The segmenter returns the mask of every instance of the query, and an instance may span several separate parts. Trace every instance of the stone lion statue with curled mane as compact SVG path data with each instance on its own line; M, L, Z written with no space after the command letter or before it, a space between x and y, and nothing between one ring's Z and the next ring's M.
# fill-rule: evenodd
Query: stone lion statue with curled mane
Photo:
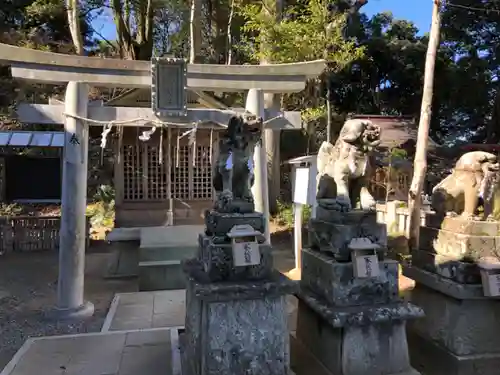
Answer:
M450 216L456 216L460 215L463 219L472 220L477 219L478 206L483 205L483 215L482 219L492 220L493 208L495 198L500 192L499 180L500 172L500 165L497 156L491 153L481 151L467 152L459 158L450 174L434 187L432 193L432 208L439 214Z
M357 203L363 209L374 209L376 202L368 190L369 179L371 170L370 159L370 153L380 144L381 128L368 120L352 119L345 122L334 146L328 142L323 142L318 153L317 162L318 171L317 190L316 200L321 208L347 211L356 208Z

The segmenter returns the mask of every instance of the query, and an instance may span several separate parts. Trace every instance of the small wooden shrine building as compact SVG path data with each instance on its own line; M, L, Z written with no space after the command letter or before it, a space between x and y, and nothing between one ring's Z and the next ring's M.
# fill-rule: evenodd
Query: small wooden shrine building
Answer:
M115 227L136 227L199 224L203 222L203 212L212 205L214 194L212 187L212 160L217 154L219 134L224 128L216 124L210 124L191 133L184 128L158 129L146 139L143 135L144 131L148 132L149 128L139 127L122 127L114 134L113 145L115 157L114 169L115 203ZM105 106L151 108L151 89L132 89L106 103ZM227 109L224 105L207 94L187 91L188 108L210 108Z

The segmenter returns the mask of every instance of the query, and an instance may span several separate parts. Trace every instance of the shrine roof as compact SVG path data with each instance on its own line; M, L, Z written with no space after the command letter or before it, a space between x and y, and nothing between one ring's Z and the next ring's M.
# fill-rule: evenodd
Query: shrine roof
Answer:
M366 119L381 127L381 148L389 149L394 147L406 149L406 150L415 148L417 139L418 128L414 118L409 116L396 116L374 115L353 115L348 118L355 119ZM432 152L439 148L441 146L429 137L428 150Z
M64 147L64 132L44 131L0 131L0 146L21 147Z

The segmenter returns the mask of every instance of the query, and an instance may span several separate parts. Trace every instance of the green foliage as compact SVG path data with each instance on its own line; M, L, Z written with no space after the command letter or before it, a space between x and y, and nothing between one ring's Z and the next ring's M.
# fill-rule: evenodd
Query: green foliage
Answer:
M0 216L4 217L17 216L22 214L23 208L19 205L15 203L10 204L4 203L0 203Z
M354 42L344 40L342 33L346 20L346 14L337 14L327 32L328 18L328 0L310 0L305 6L295 5L287 7L280 22L276 22L276 15L266 10L273 8L265 2L242 5L238 8L238 12L246 21L243 27L244 34L239 48L245 51L252 60L256 62L261 60L284 63L307 61L326 58L336 70L341 69L354 60L362 56L363 48L358 48Z
M93 228L100 228L102 227L109 228L113 227L114 222L115 192L113 187L109 185L101 185L94 196L94 203L88 206L86 214L90 217L90 222Z
M290 203L286 203L278 200L277 204L278 210L277 214L275 218L278 224L285 226L289 229L293 228L294 224L294 205ZM307 223L311 216L311 207L307 205L303 205L302 217L303 223Z

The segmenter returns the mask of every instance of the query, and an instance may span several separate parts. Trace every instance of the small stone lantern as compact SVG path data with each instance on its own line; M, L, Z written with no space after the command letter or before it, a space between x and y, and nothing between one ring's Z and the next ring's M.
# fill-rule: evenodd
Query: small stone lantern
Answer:
M356 278L367 278L379 276L380 272L377 251L380 247L379 245L374 243L369 238L353 238L349 243L348 247L351 252L351 256L353 267L353 273Z
M258 240L262 236L262 232L256 231L251 225L245 224L233 226L229 232L227 237L231 238L232 242L233 263L235 267L240 267L256 265L260 264L261 260L261 257Z
M495 258L491 258L483 258L478 261L478 266L480 271L482 282L484 296L489 297L496 297L500 296L500 261Z

